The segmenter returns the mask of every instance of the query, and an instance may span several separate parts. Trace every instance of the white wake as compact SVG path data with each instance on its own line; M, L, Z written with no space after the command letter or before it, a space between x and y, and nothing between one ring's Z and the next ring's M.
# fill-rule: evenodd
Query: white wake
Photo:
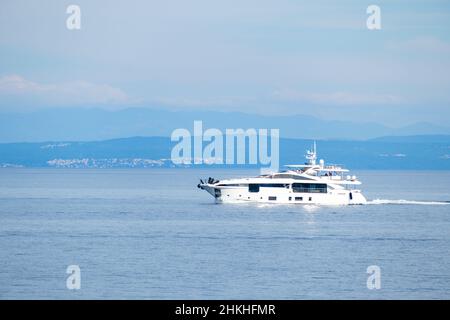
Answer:
M399 199L401 200L380 199L375 199L373 200L369 200L368 199L367 204L377 205L384 204L406 205L450 205L450 202L446 201L423 201L407 200Z

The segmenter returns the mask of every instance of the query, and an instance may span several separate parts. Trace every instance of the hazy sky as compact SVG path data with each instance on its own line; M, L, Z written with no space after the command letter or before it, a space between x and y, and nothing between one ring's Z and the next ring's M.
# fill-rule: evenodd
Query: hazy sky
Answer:
M130 107L155 107L171 109L205 109L266 114L311 114L327 119L371 120L390 125L401 125L423 120L450 127L450 1L418 1L406 0L372 1L204 0L124 1L44 0L36 1L0 0L0 110L31 110L42 107L95 106L111 109ZM72 3L81 7L81 30L66 29L67 8ZM367 6L375 4L381 7L381 30L367 30Z

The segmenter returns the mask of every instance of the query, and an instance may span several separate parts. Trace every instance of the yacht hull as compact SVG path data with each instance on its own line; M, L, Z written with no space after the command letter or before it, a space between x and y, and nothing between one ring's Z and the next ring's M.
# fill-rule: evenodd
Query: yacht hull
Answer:
M326 205L361 205L367 202L360 190L332 190L326 193L299 193L287 188L280 188L280 190L275 190L275 188L266 188L270 190L265 190L262 188L258 193L249 192L247 188L241 188L219 187L212 185L205 184L200 187L214 197L217 203L236 203L247 202L264 203L287 204L303 204Z

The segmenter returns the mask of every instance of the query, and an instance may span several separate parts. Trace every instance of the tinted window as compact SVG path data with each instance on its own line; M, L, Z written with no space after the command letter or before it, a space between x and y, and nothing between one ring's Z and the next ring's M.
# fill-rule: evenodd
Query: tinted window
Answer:
M293 183L292 186L293 192L302 193L327 193L327 186L326 184L312 183Z

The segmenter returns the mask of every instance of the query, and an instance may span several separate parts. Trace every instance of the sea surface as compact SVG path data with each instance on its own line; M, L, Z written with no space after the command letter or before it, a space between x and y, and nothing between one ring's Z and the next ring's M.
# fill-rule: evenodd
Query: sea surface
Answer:
M363 192L370 201L365 206L329 207L294 205L216 204L210 195L196 188L199 179L211 176L218 179L234 176L254 175L256 171L211 169L0 169L0 299L289 299L450 299L450 171L361 171L356 173L363 182ZM68 265L80 266L80 290L69 290L66 285ZM368 266L379 266L381 289L368 289Z

